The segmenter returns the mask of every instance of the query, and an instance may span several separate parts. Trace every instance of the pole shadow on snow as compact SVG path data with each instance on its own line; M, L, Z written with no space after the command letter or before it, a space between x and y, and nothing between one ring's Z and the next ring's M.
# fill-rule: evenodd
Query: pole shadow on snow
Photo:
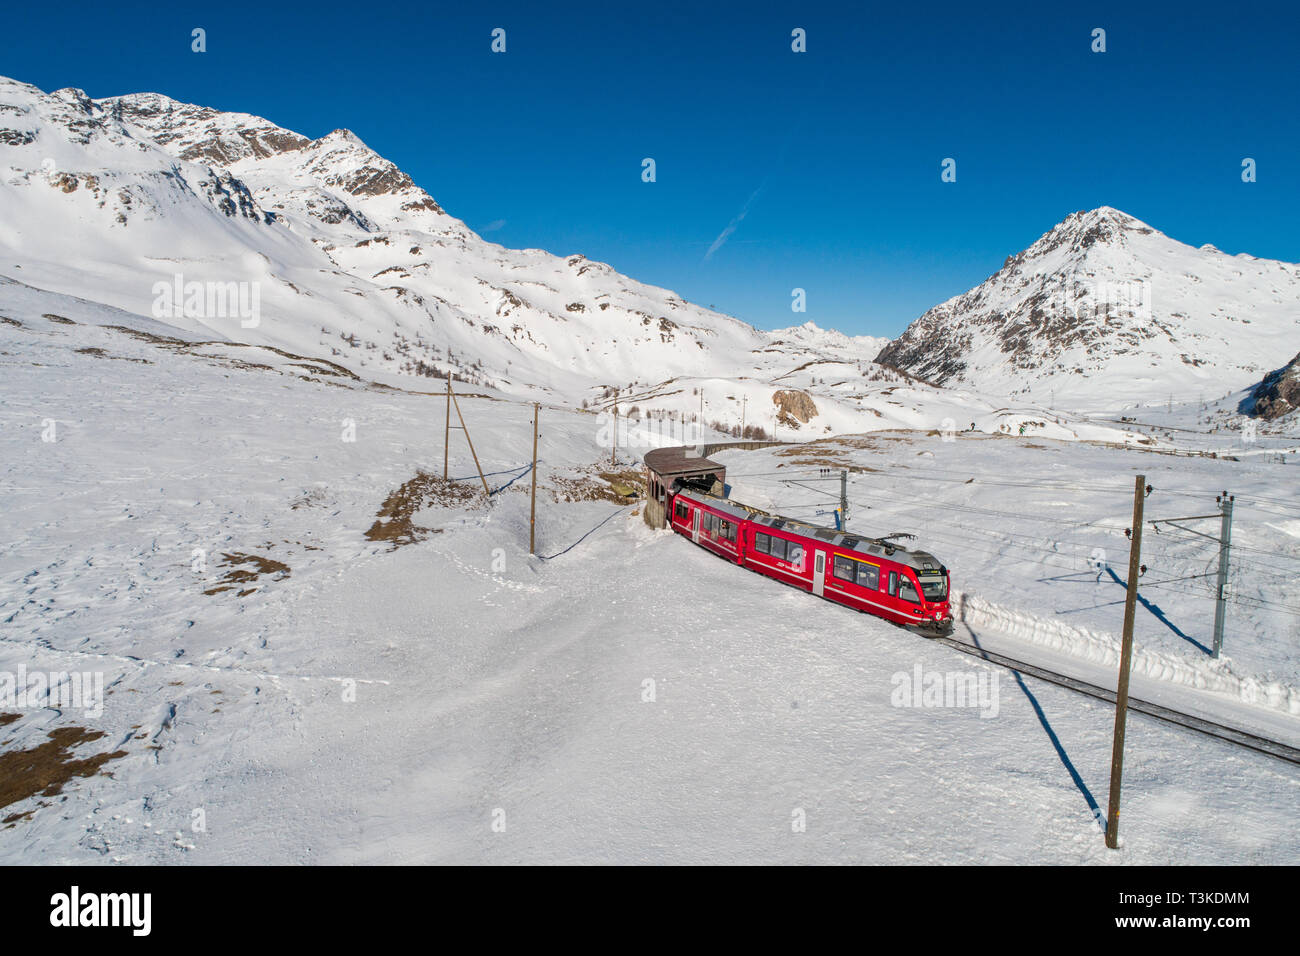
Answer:
M483 473L484 478L507 474L515 475L510 481L489 492L489 497L509 487L522 478L532 470L532 463L509 469ZM456 482L468 482L478 480L479 474L462 477L455 477L448 480Z
M1053 612L1060 615L1082 612L1083 611L1096 610L1107 607L1119 606L1125 603L1122 599L1117 601L1110 601L1078 608L1068 609L1057 609Z
M1181 638L1207 654L1212 654L1211 649L1185 633L1171 621L1167 617L1160 607L1148 601L1139 591L1137 601L1155 617ZM1106 571L1114 582L1127 588L1127 583L1120 578L1113 569L1108 566Z
M550 560L561 556L571 551L584 541L588 537L619 514L624 512L634 505L626 505L619 508L593 526L579 538L567 547L562 550L550 555L536 555L540 560Z
M1093 816L1104 833L1105 829L1105 815L1076 768L1051 725L1035 695L1029 689L1019 671L1010 669L1021 691L1029 702L1063 765L1069 774L1074 784L1083 796ZM963 607L962 622L976 647L982 651L984 650L977 635L966 621Z
M1086 584L1089 583L1096 583L1096 579L1095 572L1089 570L1057 575L1036 579L1038 583L1045 583L1062 582Z
M1096 584L1100 582L1100 573L1092 571L1081 571L1036 579L1036 583L1061 583ZM1056 609L1054 613L1062 615L1098 609L1124 603L1123 599L1118 601L1109 601L1083 607L1068 609Z
M531 463L523 467L519 473L514 475L509 481L490 492L491 496L505 490L524 477L533 469ZM513 473L508 471L503 473Z

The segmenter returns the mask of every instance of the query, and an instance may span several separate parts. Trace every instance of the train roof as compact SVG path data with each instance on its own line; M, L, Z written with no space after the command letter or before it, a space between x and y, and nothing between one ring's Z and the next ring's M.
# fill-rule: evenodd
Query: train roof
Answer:
M756 515L765 514L759 510L725 498L692 488L684 488L676 494L695 499L722 513L741 520L753 520Z
M820 540L841 548L860 552L868 555L884 557L920 571L946 570L943 564L929 552L908 549L901 544L842 531L830 527L814 525L798 519L772 514L760 509L694 489L688 489L679 493L696 499L721 513L779 531L785 531Z

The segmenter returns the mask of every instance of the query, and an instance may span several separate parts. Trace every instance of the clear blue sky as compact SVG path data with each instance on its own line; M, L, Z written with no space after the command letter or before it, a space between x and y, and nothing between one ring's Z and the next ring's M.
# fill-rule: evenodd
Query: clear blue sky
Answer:
M1285 4L1091 4L539 3L315 3L298 8L270 3L125 3L10 4L0 40L0 72L46 89L76 86L97 97L146 90L218 108L257 114L313 137L345 126L405 170L452 214L501 244L583 254L769 329L806 321L858 334L895 335L927 308L982 281L1069 212L1101 205L1117 206L1186 243L1300 261L1300 11ZM726 242L706 259L708 249L743 209L747 211ZM189 52L193 27L206 28L208 52ZM507 53L489 51L492 28L507 29ZM1107 53L1090 52L1092 28L1107 29ZM1258 160L1258 182L1241 183L1241 160ZM957 159L957 183L939 181L943 158ZM793 287L807 290L807 313L789 310ZM790 51L794 27L807 30L807 53ZM640 181L644 157L657 160L657 183Z

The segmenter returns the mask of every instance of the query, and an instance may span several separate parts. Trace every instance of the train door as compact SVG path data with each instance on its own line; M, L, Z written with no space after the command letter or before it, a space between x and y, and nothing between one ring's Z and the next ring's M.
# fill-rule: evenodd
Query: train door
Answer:
M819 550L814 552L813 593L818 596L824 596L825 565L826 557L825 553Z
M702 519L702 510L696 507L693 512L693 530L692 541L698 544L700 540L700 536Z

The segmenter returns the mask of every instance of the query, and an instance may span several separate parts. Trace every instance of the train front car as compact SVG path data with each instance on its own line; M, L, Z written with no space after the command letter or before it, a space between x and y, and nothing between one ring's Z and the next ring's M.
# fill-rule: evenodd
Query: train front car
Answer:
M914 592L919 584L919 594L916 608L922 620L919 624L912 625L913 629L926 636L946 636L952 633L953 627L950 605L950 585L948 569L932 555L926 552L912 551L907 554L907 564L916 576L916 584L910 589Z

